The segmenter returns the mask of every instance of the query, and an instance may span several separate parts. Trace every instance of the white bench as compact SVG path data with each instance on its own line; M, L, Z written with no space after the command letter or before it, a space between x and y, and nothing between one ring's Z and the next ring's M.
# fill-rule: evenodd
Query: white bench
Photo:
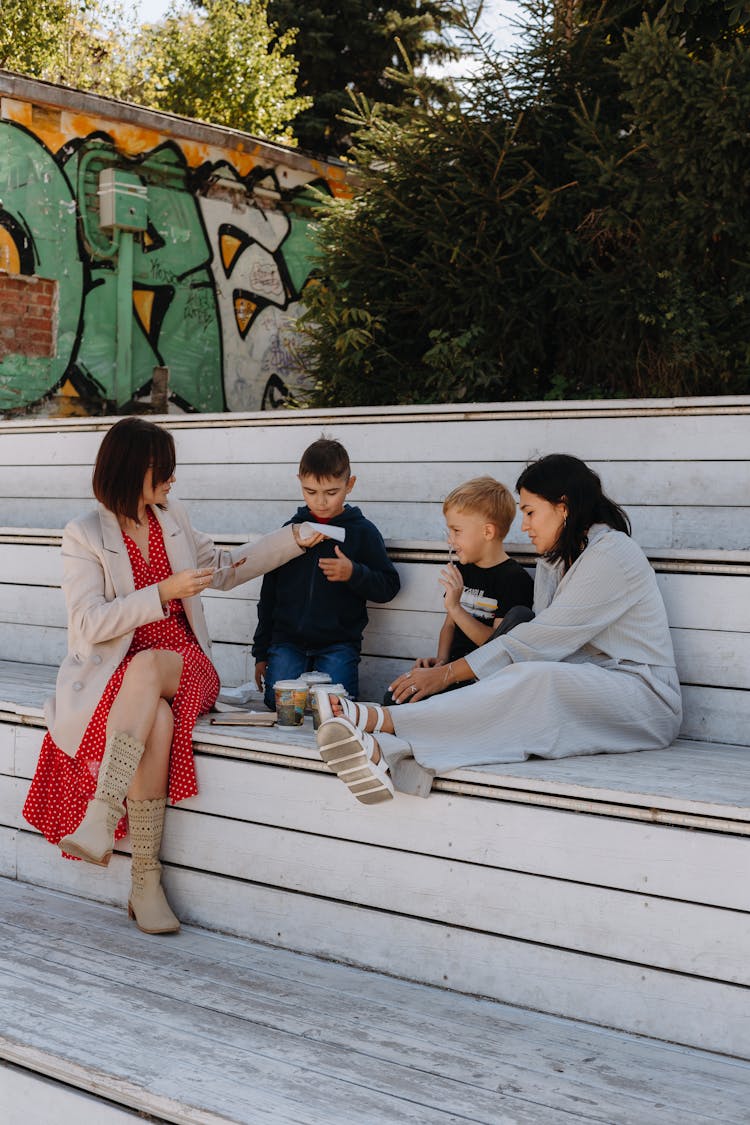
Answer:
M169 891L182 918L231 933L529 1007L748 1058L750 1054L750 890L746 876L750 828L750 627L750 521L745 507L750 400L689 403L597 404L289 415L171 419L178 446L178 493L189 502L196 526L219 528L230 542L280 523L296 505L295 472L300 451L324 429L344 440L359 477L354 497L382 528L403 578L402 592L390 606L374 608L364 642L363 691L378 695L395 671L434 647L442 611L434 577L440 560L440 497L457 481L487 470L512 484L525 458L558 449L575 452L597 466L611 494L624 501L658 574L672 626L686 704L683 738L669 751L506 766L499 772L461 770L436 780L436 793L425 801L401 796L384 808L362 809L320 763L309 730L236 732L201 722L195 737L201 795L168 812L165 846ZM102 421L0 425L0 518L9 526L0 537L0 718L0 874L107 902L124 901L128 862L117 855L108 873L65 862L20 820L19 812L41 739L41 704L64 648L64 614L59 583L59 526L82 509ZM228 595L213 593L205 600L219 671L228 684L251 679L250 641L259 582Z

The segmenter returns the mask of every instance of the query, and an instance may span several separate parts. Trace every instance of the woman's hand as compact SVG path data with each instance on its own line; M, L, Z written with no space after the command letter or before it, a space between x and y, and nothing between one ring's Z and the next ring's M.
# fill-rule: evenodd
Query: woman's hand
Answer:
M460 606L460 602L464 587L463 579L461 573L454 564L450 563L441 571L439 578L439 583L445 590L445 606L447 611L451 611L456 609Z
M159 595L163 606L174 599L182 599L200 594L210 587L214 572L214 568L207 568L197 569L193 568L184 570L172 575L158 584Z
M415 668L397 678L389 688L395 703L415 702L428 697L441 691L447 686L448 681L445 668L441 666L426 668Z
M323 534L316 532L308 538L303 538L300 534L300 524L292 524L292 531L297 545L305 549L315 546L325 538Z
M446 662L438 657L424 657L422 658L417 658L413 666L413 669L422 668L431 668L443 665Z

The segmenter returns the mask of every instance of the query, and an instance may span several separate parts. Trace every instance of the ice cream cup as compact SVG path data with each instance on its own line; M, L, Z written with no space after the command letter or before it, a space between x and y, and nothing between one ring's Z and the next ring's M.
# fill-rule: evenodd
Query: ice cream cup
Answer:
M277 725L281 727L294 727L301 726L304 720L304 714L307 695L307 684L303 679L277 681L274 686L275 702L277 717Z

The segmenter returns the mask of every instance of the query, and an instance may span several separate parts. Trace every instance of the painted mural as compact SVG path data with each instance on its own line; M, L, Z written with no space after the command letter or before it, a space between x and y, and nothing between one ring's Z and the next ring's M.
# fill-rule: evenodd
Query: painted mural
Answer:
M52 358L11 353L0 360L0 412L28 409L45 400L78 400L84 409L119 409L149 395L154 367L167 367L172 407L192 411L254 411L281 407L305 384L293 322L300 311L299 298L310 277L312 212L321 192L335 195L347 191L343 170L284 150L249 138L230 149L211 143L176 136L174 118L155 131L153 113L147 113L149 126L2 97L0 120L0 270L56 280L58 287L56 354ZM122 174L147 201L134 233L102 226L102 173L109 169Z

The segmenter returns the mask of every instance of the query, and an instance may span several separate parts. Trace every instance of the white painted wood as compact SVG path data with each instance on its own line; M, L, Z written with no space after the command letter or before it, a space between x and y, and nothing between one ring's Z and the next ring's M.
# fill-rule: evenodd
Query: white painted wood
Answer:
M648 404L417 410L176 420L179 490L198 525L233 537L278 526L297 505L296 464L300 450L324 428L345 440L359 476L355 497L398 549L403 591L388 607L373 607L360 669L363 693L376 696L416 656L433 652L443 612L435 562L419 562L419 550L439 558L443 524L440 498L453 483L483 471L511 482L527 458L552 449L570 450L594 463L609 490L629 507L637 538L651 549L669 614L686 703L683 733L699 741L662 752L519 764L499 772L466 770L438 779L436 794L427 802L399 796L387 809L361 810L322 766L308 732L227 733L202 723L197 736L201 795L168 815L165 843L169 886L197 921L424 979L642 1030L733 1050L747 1032L748 893L743 878L750 831L750 773L746 760L750 726L749 508L744 507L750 399L736 403ZM19 811L41 738L40 710L65 647L65 615L59 588L59 535L29 532L20 543L12 528L0 534L0 655L25 664L0 663L0 871L121 903L127 891L127 859L117 854L108 873L65 862L21 822ZM88 504L90 467L106 423L88 419L80 425L0 426L0 523L57 528ZM251 641L260 581L239 591L205 598L218 669L226 683L252 679ZM728 1014L700 1024L699 1008Z
M298 456L325 419L348 445L359 479L357 496L388 537L440 537L443 525L440 503L449 487L477 472L490 471L512 485L519 469L530 457L556 449L584 455L600 472L606 485L631 513L637 537L648 547L750 547L750 513L743 503L747 466L748 417L741 402L717 409L709 405L692 410L666 402L654 408L637 403L623 411L570 403L557 412L528 403L510 411L503 408L390 412L391 420L361 412L301 412L281 418L202 418L189 425L173 417L167 421L178 437L179 489L199 526L233 531L267 531L286 518L298 500L295 473ZM4 432L0 486L0 521L19 526L60 526L88 505L90 467L106 424L78 425L69 421L46 427L24 427ZM56 497L51 497L44 482L51 474L59 479ZM26 490L18 489L19 466L26 467ZM217 466L216 449L222 449L222 466Z
M16 857L17 849L17 830L0 825L0 876L11 879L17 879Z
M750 1071L743 1063L425 987L187 928L170 941L153 942L109 909L15 884L7 895L4 930L15 935L9 954L23 980L26 1004L47 978L53 990L60 988L59 964L84 986L71 990L66 1004L74 1017L84 1007L82 1037L95 1025L97 1009L107 1021L122 987L130 988L131 997L118 1018L120 1046L130 1054L139 1012L149 1007L167 1032L167 1052L186 1026L201 1047L196 1075L212 1091L214 1054L206 1037L217 1017L225 1023L219 1038L231 1058L264 1052L272 1076L278 1060L327 1074L331 1082L329 1121L336 1122L337 1067L341 1049L358 1066L358 1085L365 1095L376 1086L397 1097L406 1094L427 1113L423 1090L432 1079L441 1110L450 1109L454 1090L463 1090L460 1120L526 1121L525 1112L540 1114L530 1120L547 1123L560 1111L577 1120L584 1105L587 1119L627 1122L741 1121L750 1091ZM47 1052L72 1054L68 1043L60 1045L55 1021L49 1029L32 1028L32 1036L44 1041ZM154 1058L145 1071L152 1097L169 1081ZM250 1093L251 1072L235 1084L235 1109ZM356 1121L362 1105L350 1092L346 1123ZM112 1072L112 1036L105 1037L103 1065ZM490 1117L476 1116L486 1094L494 1096ZM317 1107L318 1075L313 1075L313 1112ZM181 1092L185 1101L196 1084L191 1081ZM275 1091L281 1099L291 1093L286 1084ZM110 996L97 986L110 983ZM13 1005L13 1019L25 1019ZM186 1069L177 1062L178 1078ZM199 999L200 1016L193 1016Z
M199 795L180 806L213 817L223 817L386 848L400 848L410 852L605 887L746 911L750 910L750 884L736 875L746 867L750 841L727 833L706 833L631 822L616 817L602 818L509 802L473 799L468 815L466 800L455 794L437 792L427 801L406 797L378 811L378 815L367 815L325 774L198 754ZM4 805L0 823L15 823L19 805ZM168 825L178 819L179 809L168 811ZM30 752L25 761L30 773L34 762ZM57 864L58 856L49 848L50 863Z
M657 578L673 627L715 629L747 632L750 628L750 610L742 579L750 583L750 575L743 566L739 574L693 573L658 573ZM15 587L59 587L61 576L58 540L55 544L36 546L0 542L0 565L3 576L3 588L7 585L10 590L0 604L10 613L14 599L23 594L13 592ZM437 581L441 564L416 562L396 562L402 581L402 588L394 600L383 607L371 606L372 612L391 613L395 611L442 613L441 591ZM253 604L260 594L261 579L255 579L231 591L210 591L205 602L209 612L222 613L224 602L238 600ZM60 624L63 605L60 595L53 590L47 595L39 595L56 617L48 623ZM36 595L28 594L26 603L31 605ZM237 607L225 607L229 618Z
M454 988L542 1011L552 1012L696 1047L708 1048L747 1059L750 1038L750 1003L747 989L644 967L450 927L405 916L381 912L178 868L167 871L166 880L171 901L183 920L305 952L389 972L416 981ZM47 847L33 836L23 836L18 869L26 881L34 882L34 851ZM69 864L61 866L56 887L86 894L73 880Z
M50 1125L50 1121L74 1122L79 1125L133 1125L141 1115L74 1089L60 1081L53 1081L29 1070L23 1070L0 1062L0 1112L4 1125ZM41 1066L48 1065L48 1056L34 1060ZM24 1052L24 1061L31 1059L29 1054Z
M3 582L21 585L46 585L59 587L62 580L62 568L58 541L53 547L0 543L0 564Z
M0 825L12 828L18 828L24 823L21 818L21 811L28 789L28 783L26 779L18 777L10 777L0 773Z
M646 549L688 549L720 545L729 550L747 550L750 546L750 516L745 509L710 507L668 508L627 506L635 538ZM204 531L219 527L225 534L264 534L282 525L296 508L296 502L225 500L216 501L193 500L189 505L191 518L195 526ZM386 539L408 538L439 540L444 536L444 523L440 504L402 504L397 507L388 501L364 504L365 514L377 525ZM41 498L37 500L0 500L0 524L22 528L43 527L63 527L67 522L94 508L94 502ZM510 536L514 541L521 539L520 520L518 516L512 525Z
M0 587L0 619L7 648L20 662L35 662L41 655L51 664L62 659L66 646L64 605L59 591L45 588L31 589ZM745 689L750 679L750 634L717 630L673 630L673 639L681 681L685 684ZM373 607L370 612L371 623L365 632L362 651L365 658L405 661L408 668L417 656L434 655L443 615ZM240 602L236 599L206 598L206 613L209 629L216 642L215 658L222 679L227 683L240 683L253 678L254 661L250 652L257 617L255 601ZM363 693L379 698L398 665L389 663L384 671L378 673L372 661L365 659Z
M457 930L401 915L384 916L380 912L264 888L180 869L171 872L170 891L177 909L201 925L219 925L230 932L241 932L265 941L371 967L413 979L459 989L548 1012L572 1016L669 1040L747 1057L750 1040L750 1005L746 989L661 972L641 966L632 966L462 929Z
M299 1011L316 1011L323 1035L333 1019L338 1035L352 1037L367 1028L369 1047L404 1057L440 1049L452 1027L453 1052L442 1052L442 1065L459 1075L469 1062L482 1061L482 1072L475 1067L475 1081L505 1086L509 1071L516 1074L527 1093L539 1082L545 1098L584 1086L613 1097L613 1106L621 1106L621 1097L653 1097L655 1078L669 1106L688 1106L698 1112L711 1107L711 1085L726 1068L735 1097L741 1097L748 1074L741 1064L572 1023L454 995L446 1001L443 993L372 974L365 981L355 969L185 928L175 942L149 943L144 968L152 988L176 999L200 984L214 996L217 1005L242 1008L244 988L252 988L252 1004L246 1016L269 1025L296 1031ZM112 955L112 911L85 902L19 885L8 904L7 922L32 939L38 939L34 918L42 901L45 918L54 918L54 939L72 940L84 925L93 964L106 957L103 973L129 971ZM117 953L127 962L143 960L143 938L134 927L117 926ZM668 1062L666 1087L659 1072L653 1073L653 1054ZM173 969L189 960L190 974L185 981ZM497 1042L497 1015L503 1019L501 1042Z
M747 954L750 943L750 915L599 888L565 880L554 880L458 861L407 853L395 837L390 848L374 851L367 845L193 814L180 809L170 820L163 851L165 861L269 886L542 944L744 985L750 984Z
M741 745L678 742L672 749L631 754L590 756L551 761L533 759L524 763L482 769L454 771L444 777L454 782L539 792L551 792L585 800L639 805L647 809L661 808L708 818L715 817L747 821L750 807L750 757ZM321 768L309 722L299 732L272 728L243 733L210 726L204 718L196 729L197 746L237 747L260 753L280 751L285 761L313 762L314 767ZM17 768L23 776L30 777L41 740L41 730L18 728ZM22 684L26 700L22 709L41 713L41 702L50 689L54 668L36 669L37 683ZM11 706L2 697L17 694L15 682L4 679L7 668L27 667L0 662L0 712ZM749 694L726 692L725 696Z
M740 509L747 480L747 453L736 461L679 460L670 463L630 460L589 462L602 477L606 490L625 506L685 507L719 505ZM512 491L526 461L519 460L473 460L469 448L460 457L460 469L453 460L432 461L427 474L423 461L411 462L406 448L397 462L360 462L355 466L358 480L351 501L362 505L377 502L405 502L440 505L448 492L462 480L489 474L504 482ZM249 446L243 461L224 464L187 462L178 465L177 486L180 497L188 503L202 500L219 501L228 497L241 501L282 501L292 512L300 500L296 461L287 442L281 451L287 458L260 464ZM19 488L18 466L0 464L0 498L27 500L49 497L52 477L57 498L87 503L91 500L91 465L50 465L36 461L23 467L22 495Z
M465 459L468 449L477 460L495 460L499 448L506 459L524 461L538 449L577 452L586 445L588 458L610 461L613 453L613 434L631 459L668 460L693 459L743 459L747 456L748 396L707 400L631 400L628 404L576 402L558 403L470 404L459 406L296 411L288 414L204 415L187 419L170 416L162 420L175 432L180 461L214 461L215 442L224 447L230 461L247 461L250 449L255 460L284 460L284 451L292 445L294 452L285 456L294 465L308 441L306 431L341 431L361 461L392 461L392 443L408 432L417 459L438 460ZM90 465L109 419L3 421L2 464L27 464L32 439L41 463ZM443 438L440 447L428 439L436 427ZM61 431L70 439L64 449L55 441Z

